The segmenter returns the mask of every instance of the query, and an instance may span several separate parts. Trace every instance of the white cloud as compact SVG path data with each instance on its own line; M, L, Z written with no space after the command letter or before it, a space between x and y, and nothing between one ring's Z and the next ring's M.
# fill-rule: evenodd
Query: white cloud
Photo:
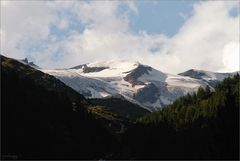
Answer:
M55 16L50 12L52 11L45 8L45 2L37 1L9 1L5 5L1 7L1 30L5 33L5 37L2 47L2 52L7 55L19 58L25 55L24 50L33 44L39 41L47 38L49 34L49 24L55 21Z
M58 25L59 29L61 29L62 30L68 28L69 27L69 23L67 19L65 18L66 19L61 19L59 23L59 27Z
M110 32L116 33L121 32L127 32L129 28L129 20L127 16L128 12L123 12L119 12L120 5L126 4L129 8L129 10L127 11L132 11L137 14L137 10L133 3L128 1L124 2L116 1L92 1L88 3L84 2L82 2L76 3L72 9L72 13L73 11L78 17L81 22L85 25L87 29L91 29L95 30L109 33Z
M223 68L222 57L224 46L230 42L233 41L239 42L239 16L234 18L229 16L228 11L236 4L220 1L208 1L195 5L194 10L194 15L186 21L186 22L175 36L170 40L169 47L169 53L177 56L179 60L179 64L176 64L175 66L178 72L182 71L186 69L193 68L208 70L218 71ZM239 70L236 67L235 70Z
M223 71L233 71L237 69L239 69L239 43L237 42L231 42L227 44L226 44L223 49L223 51L222 60L225 67L224 67Z
M213 1L209 1L197 3L194 8L193 15L187 19L177 34L170 38L162 34L151 35L144 32L136 34L131 33L129 24L130 19L128 17L129 11L137 15L139 11L133 1L126 1L122 2L118 1L92 1L88 2L82 1L77 1L29 2L31 1L23 2L23 1L5 5L2 10L3 22L1 28L1 38L4 33L5 40L2 44L3 48L7 55L19 58L25 56L30 55L36 60L38 64L44 67L68 67L83 63L99 60L107 60L116 58L137 60L166 72L176 73L193 68L216 71L229 71L238 70L237 65L230 65L237 59L233 59L239 52L239 47L236 53L235 46L230 44L239 44L239 16L233 17L229 16L229 12L232 7L236 6L235 2ZM76 16L79 22L86 26L83 32L72 31L70 35L64 39L59 40L57 36L51 35L49 26L52 24L58 25L59 29L66 29L71 30L70 23L71 20L60 15L70 11L71 16ZM44 49L26 54L26 49L31 45L45 40ZM122 5L126 5L129 9L124 12L120 11ZM159 49L152 54L151 49L156 48L156 45Z
M7 6L8 5L8 1L7 0L3 0L0 2L1 4L1 6Z

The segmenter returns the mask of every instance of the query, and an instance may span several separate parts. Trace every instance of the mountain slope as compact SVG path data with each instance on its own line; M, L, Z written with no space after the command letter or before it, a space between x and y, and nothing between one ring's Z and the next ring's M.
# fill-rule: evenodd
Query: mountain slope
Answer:
M210 86L212 87L217 86L215 85L224 79L228 77L231 77L237 73L238 73L240 72L226 73L220 73L207 71L201 70L192 69L185 72L181 73L178 74L182 76L187 76L193 78L201 80L205 82Z
M89 99L89 102L95 106L102 106L109 110L110 111L119 115L120 116L125 117L131 120L134 120L140 117L145 115L145 114L149 113L149 111L143 108L141 108L137 105L130 102L122 98L103 98L99 99L95 98L96 99Z
M43 72L50 74L54 76L62 81L67 85L71 87L88 98L97 98L114 97L117 95L122 95L126 99L136 104L141 105L148 110L153 111L170 103L181 96L191 93L195 92L200 86L206 87L206 83L200 80L188 77L177 75L173 75L161 72L149 66L143 65L138 62L122 60L115 60L113 61L108 61L96 62L77 66L69 69L49 70L42 69Z
M214 93L207 90L199 89L197 94L184 96L177 100L171 105L156 112L151 113L138 119L138 124L126 131L123 141L129 152L129 153L122 152L120 156L125 155L126 158L139 159L143 160L150 159L159 159L196 160L202 159L213 160L239 160L239 98L240 78L238 74L232 78L227 78L221 83L216 86Z
M147 160L152 159L223 159L227 160L232 159L239 159L239 75L226 79L215 88L214 93L208 89L199 88L196 94L184 96L178 99L171 105L156 112L151 113L138 119L137 123L132 123L123 117L117 115L114 111L125 114L134 110L137 118L139 113L135 110L139 108L143 110L140 116L146 112L144 109L128 102L117 93L114 98L111 96L104 99L87 100L77 92L52 76L43 73L33 68L28 64L24 64L18 61L1 56L1 126L2 130L1 137L1 159L59 159L63 160L82 159L143 159ZM155 88L160 82L165 85L165 89L169 91L169 86L164 83L168 82L172 86L174 91L179 86L181 90L191 88L196 88L199 80L186 77L167 74L157 71L147 66L141 66L138 70L139 64L117 69L120 73L114 72L115 77L105 76L99 80L111 85L114 80L119 77L130 84L129 89L133 89L137 86L141 86L147 96L137 96L143 99L148 96L147 93L155 92ZM108 69L113 71L105 71L109 73L113 72L114 68L102 64L98 66L94 65L85 70L85 74L98 74L103 71ZM79 66L72 70L61 70L60 75L64 72L68 74L76 70L73 74L74 78L79 71L82 77L82 71L84 66ZM87 80L93 78L87 77L83 77ZM123 73L127 69L131 71ZM121 107L124 111L118 111ZM183 84L186 80L188 84ZM119 67L117 63L115 68ZM81 81L78 85L81 87ZM137 83L129 83L131 81Z
M55 159L98 159L114 153L118 150L119 146L116 140L110 132L90 113L86 109L89 105L85 98L52 76L43 73L17 61L1 56L1 89L2 93L1 98L1 127L2 131L1 136L1 159Z

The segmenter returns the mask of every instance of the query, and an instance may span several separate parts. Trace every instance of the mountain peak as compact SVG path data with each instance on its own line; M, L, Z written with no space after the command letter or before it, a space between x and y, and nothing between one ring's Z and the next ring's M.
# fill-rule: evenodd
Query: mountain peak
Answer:
M181 73L180 73L177 75L185 76L193 78L202 80L213 86L216 85L216 82L220 81L229 76L231 76L231 73L222 73L207 71L203 70L191 69L185 72Z
M70 68L71 69L79 70L79 72L82 72L89 75L90 73L90 75L94 74L96 76L98 75L99 77L114 76L112 77L117 76L117 77L122 76L127 74L133 70L137 68L141 65L138 61L125 60L121 59L113 59L115 60L103 61L97 61L90 63L80 65Z
M24 59L23 59L20 61L27 63L28 65L28 59L26 58Z
M103 61L97 61L87 64L87 66L92 67L104 67L121 68L126 67L135 66L137 67L140 63L138 61L134 61L121 59L113 59L115 60Z
M28 62L30 61L26 58L22 59L17 61L19 61L24 64L27 65L28 65L36 69L40 69L39 68L36 64L33 63L35 62Z
M192 69L178 75L174 75L165 73L146 65L141 64L137 61L114 59L116 60L102 61L97 61L77 66L71 69L55 70L43 70L43 71L55 76L63 82L88 98L105 98L120 95L132 102L143 105L143 108L153 111L166 105L171 103L176 99L188 93L196 92L200 86L204 87L208 86L213 87L218 81L223 79L228 76L222 73L217 73L200 70Z

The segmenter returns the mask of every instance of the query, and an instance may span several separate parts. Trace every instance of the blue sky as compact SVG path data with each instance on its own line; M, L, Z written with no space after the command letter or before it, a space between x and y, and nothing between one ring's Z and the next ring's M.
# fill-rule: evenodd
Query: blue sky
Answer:
M235 60L239 55L239 5L238 1L221 1L165 0L111 1L26 1L1 1L1 42L2 54L19 59L24 57L28 58L44 68L54 68L69 67L84 63L98 60L119 59L129 59L136 60L167 72L176 73L193 68L216 71L233 71L239 68L239 62Z
M136 2L136 6L138 10L138 13L129 12L129 9L127 5L120 5L119 9L120 13L123 12L128 12L128 16L130 23L130 31L136 34L142 31L146 32L153 35L156 34L164 34L170 37L176 34L183 24L187 18L192 15L193 5L198 2L196 1L172 0L152 1L140 0ZM68 35L70 31L74 30L80 32L84 32L85 25L77 21L76 15L70 13L66 11L67 12L58 12L59 16L63 17L67 17L70 21L70 29L64 30L59 30L56 25L56 24L51 26L51 33L57 36L61 39ZM234 10L233 14L236 14Z
M141 31L145 31L150 34L158 34L163 33L169 36L173 36L179 29L183 24L187 17L191 16L193 7L194 1L187 1L173 0L169 1L166 0L162 1L158 1L155 3L148 3L148 1L140 1L136 4L139 10L139 15L130 15L132 31L136 32Z

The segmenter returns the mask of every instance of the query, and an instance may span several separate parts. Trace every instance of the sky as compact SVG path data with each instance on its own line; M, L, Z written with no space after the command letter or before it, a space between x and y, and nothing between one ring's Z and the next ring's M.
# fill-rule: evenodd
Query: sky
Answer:
M239 15L240 5L238 0L218 1L167 0L109 1L42 1L38 0L34 1L11 1L1 1L1 23L0 27L1 41L1 54L10 57L18 59L22 59L26 57L41 67L50 69L55 68L66 68L95 61L101 61L115 59L124 59L138 61L143 64L149 65L164 72L176 74L191 69L198 69L219 72L231 72L239 70L239 32L240 24Z

